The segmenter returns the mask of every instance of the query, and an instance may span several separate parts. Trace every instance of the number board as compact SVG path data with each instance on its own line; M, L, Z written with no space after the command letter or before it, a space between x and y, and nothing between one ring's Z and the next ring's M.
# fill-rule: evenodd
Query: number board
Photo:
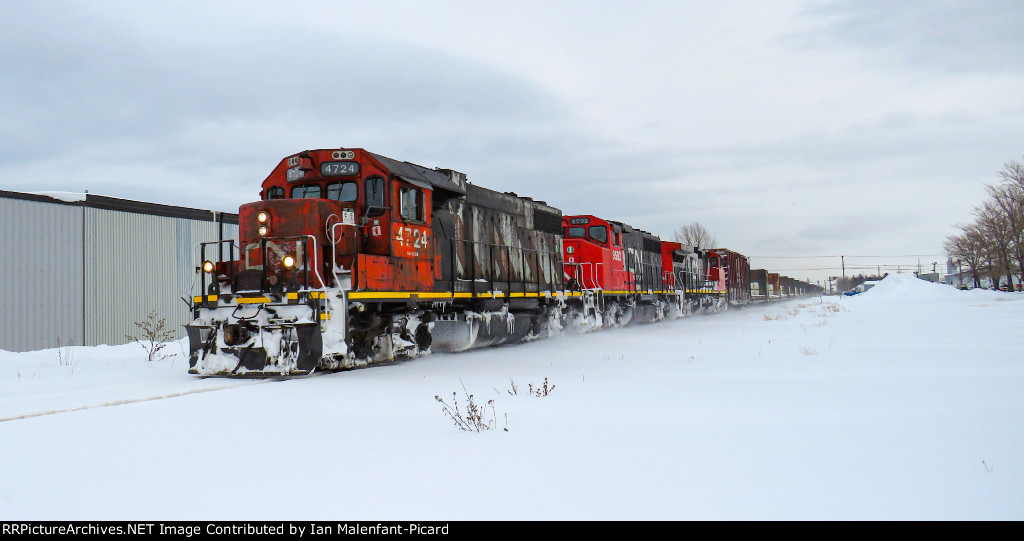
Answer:
M293 182L302 179L305 175L305 171L303 171L297 166L287 169L286 173L286 177L288 182Z
M396 225L393 229L392 241L393 251L394 255L398 257L421 258L431 256L430 245L430 236L431 230L427 227L411 225Z
M587 224L590 222L589 218L570 218L569 223L573 225Z
M360 171L360 167L358 162L346 161L333 161L331 162L323 162L320 166L320 172L322 176L351 176L358 175Z

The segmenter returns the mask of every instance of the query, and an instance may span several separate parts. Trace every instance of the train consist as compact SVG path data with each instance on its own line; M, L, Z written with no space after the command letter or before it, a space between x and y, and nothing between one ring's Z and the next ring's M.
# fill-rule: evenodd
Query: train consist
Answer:
M190 373L205 375L304 375L318 369L341 369L433 351L453 351L537 339L569 329L583 332L604 327L642 323L772 299L816 293L816 286L750 268L746 256L728 249L701 250L668 241L624 223L593 215L566 215L544 202L467 183L467 176L451 169L431 169L357 149L308 150L283 159L263 182L260 200L240 206L239 239L199 245L198 293L191 298L193 321L186 326L190 345Z

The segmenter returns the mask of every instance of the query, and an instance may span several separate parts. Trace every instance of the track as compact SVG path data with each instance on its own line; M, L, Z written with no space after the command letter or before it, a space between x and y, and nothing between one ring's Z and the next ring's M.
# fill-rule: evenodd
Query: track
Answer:
M184 396L239 388L259 384L308 378L327 373L325 372L315 372L309 375L298 377L283 377L252 379L243 383L235 382L229 385L176 392L139 398L116 400L95 404L21 414L5 417L0 417L0 423L10 421L68 413L85 410L96 409L136 403L162 400Z

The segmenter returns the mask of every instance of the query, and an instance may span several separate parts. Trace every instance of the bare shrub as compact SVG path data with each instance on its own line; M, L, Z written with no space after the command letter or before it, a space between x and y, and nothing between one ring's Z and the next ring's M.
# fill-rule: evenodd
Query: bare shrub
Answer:
M60 365L70 368L71 374L73 375L77 364L77 360L74 356L74 352L72 348L74 344L72 340L68 345L63 345L59 336L57 342L57 351L58 361Z
M173 330L167 327L164 318L157 319L155 310L148 314L145 320L135 322L134 325L139 328L139 333L125 335L126 339L139 343L147 353L147 360L150 361L158 360L170 357L170 355L163 355L159 352L168 345L168 343L174 339L174 334Z
M548 396L552 392L556 386L552 384L549 384L548 378L545 377L542 385L535 386L531 383L528 383L528 391L526 394L538 397ZM511 389L507 390L507 393L512 396L519 396L519 389L515 382L510 377Z
M821 306L822 310L830 312L839 312L848 311L844 307L838 304L834 303L828 303L830 304L825 304Z
M437 394L434 399L442 405L442 410L453 422L459 430L480 432L496 428L496 414L493 398L482 405L477 403L474 396L467 391L463 384L467 405L465 414L461 409L457 397L457 393L453 392L452 404L449 404ZM506 426L503 431L508 431L506 414ZM491 411L488 417L488 407Z
M546 376L542 385L535 388L532 384L528 384L529 391L531 395L538 397L544 397L549 395L551 391L553 391L556 386L554 385L549 385L548 379Z

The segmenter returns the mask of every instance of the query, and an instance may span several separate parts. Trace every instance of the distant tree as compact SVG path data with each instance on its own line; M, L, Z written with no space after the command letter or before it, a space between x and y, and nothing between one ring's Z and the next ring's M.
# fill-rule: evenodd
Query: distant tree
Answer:
M1024 286L1024 218L1024 162L1011 161L1004 164L1004 169L999 174L1002 183L986 186L989 198L974 210L976 220L971 224L958 226L962 233L947 237L944 247L949 256L969 265L974 276L975 287L980 287L979 275L990 278L997 289L1005 275L1007 284L1012 287L1014 274L1018 275L1017 288Z
M989 200L975 210L976 222L984 237L984 248L987 254L987 274L997 289L1000 285L1003 276L1009 277L1008 282L1012 286L1012 274L1011 237L1009 221L993 201Z
M1004 164L1004 170L999 173L999 175L1006 185L1014 185L1019 188L1024 189L1024 163L1015 161L1011 161Z
M1024 185L1012 180L1015 176L1024 182L1024 170L1014 175L1007 171L1013 171L1010 164L1007 165L1008 170L1001 173L1004 179L1010 179L1005 184L985 186L990 196L988 211L998 215L999 224L1003 229L999 236L1004 244L1007 252L1008 278L1012 286L1013 267L1009 263L1016 263L1016 270L1019 276L1024 275ZM1018 278L1018 285L1022 285L1019 281L1023 278ZM1015 162L1010 163L1020 167Z
M960 234L951 235L946 239L944 246L946 254L952 258L967 265L972 276L974 287L980 287L979 271L981 267L984 256L982 235L974 224L957 226L962 230Z
M714 248L717 242L714 236L703 226L698 221L693 223L683 226L676 230L674 234L675 241L685 245L701 249Z
M858 275L846 277L837 277L836 281L837 283L837 288L841 291L848 291L867 281L877 281L882 279L883 276L858 274Z

